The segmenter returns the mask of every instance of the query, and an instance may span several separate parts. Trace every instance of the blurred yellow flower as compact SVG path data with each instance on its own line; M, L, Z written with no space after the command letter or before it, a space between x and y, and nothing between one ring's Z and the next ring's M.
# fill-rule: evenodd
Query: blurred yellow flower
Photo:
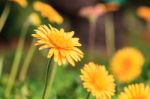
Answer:
M103 65L99 65L92 62L89 63L84 65L86 66L83 67L83 69L81 69L81 73L80 77L83 82L83 85L85 89L86 87L87 91L91 92L93 96L96 96L96 99L111 99L111 96L113 96L115 91L115 85L113 76L109 74L108 73Z
M29 19L32 24L36 26L40 25L41 23L41 21L39 17L36 13L32 13L29 15Z
M25 8L28 4L27 0L9 0L16 3L22 7L24 7Z
M117 80L121 83L128 82L133 80L140 75L140 74L142 70L142 66L144 62L144 58L142 54L138 49L127 47L128 48L124 48L116 52L114 56L112 57L111 64L112 71Z
M35 30L36 32L36 34L31 35L39 40L35 43L35 45L39 45L42 46L38 49L41 50L47 48L49 49L48 56L48 58L52 58L50 57L54 56L54 60L57 62L58 62L59 65L64 64L68 61L70 64L74 66L75 65L75 61L80 61L83 56L83 52L80 49L76 48L82 45L79 42L79 38L74 37L73 39L74 32L73 31L71 32L65 32L64 29L61 29L59 30L55 28L50 26L50 28L45 25L41 25L43 26L37 27L39 28Z
M142 83L138 84L134 84L130 85L129 86L124 88L124 92L121 92L119 96L118 95L118 99L150 99L150 87L148 86L146 86Z
M59 14L53 7L45 3L39 2L41 1L38 1L34 2L33 6L36 11L40 12L42 16L48 18L49 21L51 22L55 22L59 24L62 24L63 20L62 16L60 15Z
M143 7L139 7L137 10L137 12L138 16L142 18L147 21L150 21L150 7L142 6Z

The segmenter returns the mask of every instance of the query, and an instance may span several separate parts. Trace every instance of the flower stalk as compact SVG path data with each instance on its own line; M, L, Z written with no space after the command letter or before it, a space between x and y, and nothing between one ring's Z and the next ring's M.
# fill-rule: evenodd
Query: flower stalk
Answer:
M106 46L107 54L109 58L111 57L115 50L115 33L114 29L113 16L112 14L107 14L105 18L105 33L106 37L105 35L106 39L105 37L106 41Z
M52 68L50 76L49 83L47 87L46 96L45 94L45 99L49 99L49 93L51 93L52 85L54 81L55 76L57 68L57 63L54 63L53 67Z
M0 77L1 79L3 67L4 57L1 56L0 59Z
M148 21L147 24L147 30L150 31L150 21Z
M35 47L33 46L34 40L35 39L33 39L30 47L24 62L20 72L19 80L22 81L24 81L26 77L28 69L30 64L35 51Z
M10 12L10 5L8 4L7 3L4 9L0 18L0 32L1 32L5 24Z
M52 61L53 57L48 59L47 68L46 76L45 80L45 84L43 94L42 99L47 99L45 98L48 84L49 80L48 77L49 79L50 66L50 65Z
M95 42L96 28L96 22L97 18L92 19L94 20L90 19L89 20L89 26L90 24L89 29L89 42L88 40L89 44L89 50L90 54L93 54L94 50L93 52L94 48Z
M89 99L90 97L90 93L89 91L86 97L86 99Z
M25 40L26 34L30 24L31 23L27 20L24 24L22 28L21 34L19 40L18 46L17 47L14 59L12 66L12 68L9 76L7 85L5 91L5 96L8 97L9 97L11 90L15 81L15 80L19 66L21 58L23 52L23 48Z

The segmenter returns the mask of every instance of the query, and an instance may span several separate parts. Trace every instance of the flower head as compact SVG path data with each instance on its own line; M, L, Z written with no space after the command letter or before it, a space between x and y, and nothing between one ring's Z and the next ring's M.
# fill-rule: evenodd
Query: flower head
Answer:
M59 16L59 13L51 6L45 3L39 1L35 1L37 2L34 2L33 6L36 11L40 12L42 16L48 18L49 21L51 22L55 22L59 24L60 24L63 22L63 18L62 18L60 14Z
M106 12L105 7L103 4L99 4L95 6L90 6L82 8L81 9L79 13L80 16L87 18L91 20L95 20L97 17L102 15Z
M141 6L143 7L139 7L137 10L137 12L138 16L142 18L147 21L150 21L150 7L149 7Z
M36 13L32 13L29 15L29 19L32 24L36 26L40 25L41 23L41 21L39 17Z
M133 80L140 75L142 68L142 66L144 62L144 58L141 52L137 49L128 47L129 48L124 48L116 52L114 56L112 58L111 65L112 71L117 80L122 83L124 82L128 82Z
M113 96L115 91L115 87L114 80L113 76L109 74L108 73L103 65L99 65L95 64L92 62L89 63L84 65L86 66L83 67L83 69L81 69L81 75L80 77L83 82L83 84L84 88L85 88L90 92L91 92L94 97L95 95L97 99L111 99L111 96Z
M67 61L74 66L75 65L75 61L81 61L79 60L83 57L83 53L80 49L76 48L82 45L79 42L79 38L77 38L73 37L74 33L73 31L71 32L65 32L64 29L61 29L59 30L55 28L50 26L50 28L45 25L41 25L43 26L39 26L35 31L36 31L36 34L31 35L39 40L35 43L35 45L39 45L42 47L38 48L41 50L47 48L49 49L48 56L46 57L51 58L53 56L54 56L54 60L57 62L58 62L59 65L67 63L65 62Z
M120 5L118 3L112 2L110 3L106 3L105 6L107 11L109 12L113 11L117 11L119 9Z
M121 92L119 96L118 95L118 99L150 99L150 87L148 86L146 86L142 83L138 84L134 84L130 85L129 86L124 88L124 92Z
M22 7L23 7L23 8L27 6L28 4L27 0L9 0L16 3Z

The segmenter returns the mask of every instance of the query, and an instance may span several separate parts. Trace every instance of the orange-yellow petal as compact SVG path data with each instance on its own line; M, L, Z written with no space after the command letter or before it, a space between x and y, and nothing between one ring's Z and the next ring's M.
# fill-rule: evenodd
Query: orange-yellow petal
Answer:
M36 45L40 46L39 48L40 50L48 48L49 50L47 57L50 58L53 56L54 56L54 60L60 65L65 64L67 62L68 62L72 65L75 66L75 62L77 62L81 60L82 57L83 59L83 52L77 47L82 45L79 42L79 38L75 38L73 37L74 33L75 32L66 32L62 29L59 30L51 26L49 27L45 26L47 25L43 25L41 26L40 26L35 30L36 34L32 34L32 36L36 38L37 40L35 44Z

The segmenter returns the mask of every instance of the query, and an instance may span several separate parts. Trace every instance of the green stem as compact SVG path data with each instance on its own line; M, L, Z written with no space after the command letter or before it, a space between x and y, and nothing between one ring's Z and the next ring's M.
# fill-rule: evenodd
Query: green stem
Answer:
M86 99L89 99L90 97L90 93L89 91L86 97Z
M19 40L18 46L17 47L16 52L12 66L12 67L9 78L8 79L7 85L5 91L5 96L8 97L9 97L10 93L16 78L17 73L19 66L19 65L23 51L23 48L24 44L27 31L30 24L28 20L24 23L24 26L23 26Z
M116 94L119 94L121 92L123 85L122 83L118 82L116 82Z
M4 9L0 18L0 34L5 24L7 19L10 12L10 6L11 5L7 4Z
M24 81L26 77L29 66L32 59L33 55L35 51L35 47L33 46L34 40L35 39L33 39L30 47L24 62L22 68L20 72L19 79L20 81Z
M3 65L4 58L2 57L0 57L0 79L2 75Z
M47 89L46 96L45 94L45 99L49 99L49 93L51 93L52 86L55 76L57 68L57 63L54 63L54 65L52 67L51 73L48 86Z
M92 20L88 21L90 22L89 31L89 42L88 40L89 46L89 50L90 54L93 54L94 50L93 52L95 43L95 39L96 31L95 33L96 29L96 17L94 21Z
M53 66L50 66L51 62L53 57L49 59L47 65L47 70L46 74L45 83L43 94L42 99L47 99L45 98L48 84L49 78L48 80L49 76L50 68L51 67Z
M115 50L115 35L114 31L115 33L114 29L113 16L113 15L108 14L107 16L106 14L105 21L105 27L106 41L106 46L107 52L109 59L111 57Z

